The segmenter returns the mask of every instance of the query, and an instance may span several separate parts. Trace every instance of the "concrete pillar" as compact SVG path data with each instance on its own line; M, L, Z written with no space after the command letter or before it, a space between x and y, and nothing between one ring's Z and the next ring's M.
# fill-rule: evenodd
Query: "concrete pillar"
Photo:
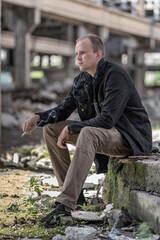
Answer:
M79 26L78 29L77 34L77 38L81 37L87 34L88 34L88 29L84 26Z
M144 55L145 51L143 49L139 49L137 50L136 51L136 64L135 79L135 85L139 93L140 97L143 97L145 93L144 88L145 88L144 85L145 70L144 59Z
M154 38L150 38L150 47L153 51L156 47L156 40ZM151 36L152 36L152 35L151 34Z
M144 5L145 1L143 0L138 0L137 5L137 12L139 16L144 17L145 17L145 12Z
M73 25L69 24L68 24L67 31L67 41L72 42L74 42L74 30Z
M133 61L134 49L130 47L128 47L127 50L128 60L128 64L127 64L130 69L133 68Z
M15 66L14 70L15 68L14 74L15 84L17 88L26 88L30 87L31 84L30 79L30 45L29 47L30 42L30 38L31 34L35 28L40 22L40 13L39 9L30 9L19 7L17 5L16 9L7 9L6 12L4 20L6 25L15 32L16 39L15 48L14 60Z
M103 42L105 42L109 37L109 29L106 27L101 26L100 28L99 26L99 32L98 30L99 34L99 35Z
M98 33L99 37L101 38L104 44L105 48L105 53L106 51L106 44L105 44L109 37L109 29L106 27L101 26L100 28L99 26Z
M30 50L27 47L26 36L27 28L25 20L24 10L20 8L18 8L16 12L16 24L15 33L16 37L15 54L14 56L15 60L15 69L14 73L16 86L18 88L28 87L28 84L26 84L26 77L27 79L28 75L27 71L29 67L28 66L30 63L30 59L28 59L29 55L28 53L26 52ZM30 81L28 80L27 80L28 83Z
M74 72L75 66L75 56L71 57L63 57L64 66L64 70L63 70L65 73L65 78L74 78L75 76L75 70Z
M103 6L103 0L96 0L97 5L99 6Z

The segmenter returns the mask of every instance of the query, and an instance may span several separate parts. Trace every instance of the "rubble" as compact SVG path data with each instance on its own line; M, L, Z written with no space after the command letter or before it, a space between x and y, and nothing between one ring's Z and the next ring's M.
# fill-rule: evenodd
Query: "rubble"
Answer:
M93 212L89 211L91 212L85 211L73 211L72 213L72 217L77 220L82 221L82 220L90 222L89 221L93 222L102 221L103 221L105 216L103 215L99 215L99 213L97 212Z
M59 234L52 238L52 240L80 240L84 239L82 240L91 240L95 239L95 240L98 238L95 238L97 233L97 230L95 228L91 227L67 227L65 231L66 236Z
M15 118L17 117L15 117L9 113L2 112L1 116L2 118L1 123L2 121L2 127L7 128L17 127L19 124L17 119Z

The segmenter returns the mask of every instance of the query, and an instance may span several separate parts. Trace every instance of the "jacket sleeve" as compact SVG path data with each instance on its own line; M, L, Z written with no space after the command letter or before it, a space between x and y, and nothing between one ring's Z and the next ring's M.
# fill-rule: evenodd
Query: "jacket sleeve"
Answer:
M41 127L49 123L52 123L60 121L66 120L76 108L76 104L73 95L72 96L73 86L71 90L68 94L64 100L56 107L52 109L43 112L35 113L38 114L40 117L40 123L39 121L38 126L42 126Z
M100 114L95 117L88 120L82 121L77 123L73 123L67 126L71 134L78 134L82 128L86 126L99 127L103 128L110 129L115 126L117 122L121 116L123 112L130 97L133 85L127 80L128 76L121 72L115 71L111 73L110 73L106 80L105 79L106 83L104 93L104 99L101 106L101 110Z

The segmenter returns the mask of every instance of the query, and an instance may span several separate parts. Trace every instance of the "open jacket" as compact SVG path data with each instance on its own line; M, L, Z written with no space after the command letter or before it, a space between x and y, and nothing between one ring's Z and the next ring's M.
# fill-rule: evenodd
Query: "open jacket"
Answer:
M88 126L99 127L107 129L116 128L129 143L133 151L133 155L146 155L151 152L152 144L152 135L151 126L146 112L142 104L139 96L132 80L127 72L121 67L113 63L101 59L98 64L96 73L93 77L86 72L81 72L74 80L72 88L62 103L53 109L39 113L41 120L40 126L43 126L48 123L53 123L59 121L66 120L77 107L81 121L68 125L68 128L71 134L78 134L84 126Z

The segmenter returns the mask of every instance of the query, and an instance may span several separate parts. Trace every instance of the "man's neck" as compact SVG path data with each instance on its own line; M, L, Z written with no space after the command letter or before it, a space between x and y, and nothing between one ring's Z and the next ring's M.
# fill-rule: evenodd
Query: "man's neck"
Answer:
M88 72L93 78L95 74L97 69L98 63L100 60L99 58L99 60L92 70L93 71Z

